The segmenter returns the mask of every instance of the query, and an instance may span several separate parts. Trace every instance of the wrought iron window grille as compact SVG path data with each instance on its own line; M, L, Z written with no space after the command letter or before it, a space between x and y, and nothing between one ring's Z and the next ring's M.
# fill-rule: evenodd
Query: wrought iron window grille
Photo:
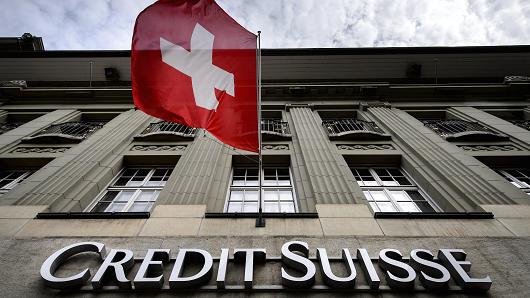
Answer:
M79 122L66 122L49 126L36 133L29 137L24 138L24 141L39 142L44 142L48 143L53 142L65 143L72 142L79 142L87 138L101 128L102 128L105 122L93 122L81 121Z
M197 129L179 123L175 123L166 121L160 121L158 122L150 123L149 126L136 137L137 139L150 140L155 140L157 137L171 135L179 139L181 138L188 139L188 138L193 139L197 130Z
M6 132L16 128L23 124L24 123L18 122L7 122L3 123L0 123L0 135Z
M495 132L488 128L476 122L461 120L421 120L424 125L432 130L442 137L449 141L458 141L462 140L469 141L486 141L503 140L510 139L506 135Z
M275 119L262 119L261 122L261 127L262 133L267 134L275 135L283 137L291 137L291 134L288 122L283 121Z
M356 119L328 119L322 121L322 125L330 138L342 139L349 138L373 138L388 139L391 137L383 131L377 124L373 122Z

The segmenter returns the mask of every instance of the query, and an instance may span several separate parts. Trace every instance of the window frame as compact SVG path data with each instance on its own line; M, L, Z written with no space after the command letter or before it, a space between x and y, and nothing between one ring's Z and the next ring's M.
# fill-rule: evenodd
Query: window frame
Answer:
M262 191L261 195L262 205L262 209L264 213L286 214L299 213L299 208L297 200L292 171L290 166L270 166L262 167L261 172L258 172L258 179L261 179ZM254 169L259 170L258 167L246 166L232 166L230 173L229 183L223 208L223 213L227 214L248 213L255 213L259 212L259 182L255 185L233 185L234 177L234 169ZM269 212L265 211L265 191L270 189L279 190L283 189L290 190L292 194L292 199L294 210L294 212ZM253 190L258 191L258 201L257 199L258 207L255 212L238 211L240 212L229 212L228 210L230 202L230 198L232 190ZM273 169L277 170L281 168L288 169L289 175L290 186L280 185L265 185L264 173L266 169ZM278 210L281 210L281 201L279 197L277 201L278 206ZM242 208L244 211L244 197L242 201ZM277 171L276 173L276 177L278 177Z
M10 191L18 185L27 178L32 175L35 171L29 170L5 170L1 172L12 172L10 173L17 172L23 172L23 174L16 178L14 180L0 188L0 196ZM2 178L2 180L4 179L6 178Z
M442 212L441 208L424 192L417 182L401 167L393 166L386 167L384 166L349 166L349 168L352 173L357 184L363 193L364 199L374 213L429 213L427 212L423 212L419 206L415 205L419 211L405 211L391 193L393 191L404 191L411 202L418 201L408 195L407 191L416 191L432 209L436 213ZM404 177L409 181L410 185L384 185L384 182L375 171L379 169L390 170L395 169L401 172L403 177ZM374 209L370 203L376 201L375 199L369 200L364 191L383 191L385 196L392 205L396 211L378 211ZM361 186L355 176L359 176L362 180L362 176L353 173L353 169L367 169L378 185ZM390 174L394 180L394 175ZM377 208L380 209L378 205L376 204Z
M528 171L530 170L523 168L499 168L494 170L499 174L510 184L514 186L518 189L524 192L528 195L530 196L530 183L525 182L520 180L508 172L506 171L513 170L519 171L523 170ZM524 187L525 183L529 187ZM528 175L522 174L526 177ZM517 186L520 185L521 187Z
M154 199L145 201L146 202L151 202L154 204L146 211L137 211L140 212L150 212L154 206L160 193L165 185L166 180L163 185L157 186L153 186L143 185L147 182L150 181L156 170L161 169L170 170L167 175L168 180L174 169L173 165L163 166L159 165L155 166L144 165L140 166L123 167L113 178L107 185L104 190L100 192L96 198L83 212L93 213L96 212L108 213L119 212L125 213L130 212L138 212L136 211L130 211L135 202L142 202L145 200L137 201L137 200L144 191L153 191L156 195ZM123 175L128 170L139 170L141 169L149 169L149 171L141 182L141 185L131 186L133 185L116 186L115 184ZM111 205L115 198L124 191L133 191L133 193L126 202L121 211L106 211ZM107 202L101 200L110 192L118 192L118 194L109 201L109 205L105 209L105 211L94 211L99 202ZM134 174L131 179L135 176Z

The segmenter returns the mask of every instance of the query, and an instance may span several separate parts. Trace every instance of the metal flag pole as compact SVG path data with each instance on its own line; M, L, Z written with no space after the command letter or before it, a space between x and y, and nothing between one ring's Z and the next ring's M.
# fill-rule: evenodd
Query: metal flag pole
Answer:
M265 227L265 219L263 218L262 205L262 146L261 123L261 48L260 41L261 31L258 31L257 40L257 84L258 116L258 171L259 189L259 193L258 197L259 201L258 217L255 224L256 227Z

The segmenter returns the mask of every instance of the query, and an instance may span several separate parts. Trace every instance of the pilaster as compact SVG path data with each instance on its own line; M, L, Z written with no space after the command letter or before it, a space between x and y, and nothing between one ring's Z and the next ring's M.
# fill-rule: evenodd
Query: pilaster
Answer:
M307 181L302 180L302 190L306 201L300 200L301 209L307 212L315 211L315 204L345 204L362 203L363 195L345 161L336 151L328 137L324 132L321 125L322 121L317 113L306 107L291 107L290 114L293 124L293 149L295 157L293 163L293 167L298 167L298 171L307 173Z
M479 204L512 204L526 200L523 195L516 192L507 192L505 187L508 183L492 170L485 166L476 159L467 155L459 148L449 143L432 131L425 127L422 123L405 112L397 109L375 107L367 109L380 125L393 135L393 139L402 149L405 154L406 170L411 171L412 177L426 177L420 184L429 194L446 211L469 211L480 210Z
M2 201L17 205L49 205L49 212L81 211L86 208L119 170L118 166L122 160L122 151L130 142L131 138L149 121L149 116L140 111L130 110L119 115L110 121L102 128L78 145L70 149L62 156L53 160L27 179L11 192L5 195Z

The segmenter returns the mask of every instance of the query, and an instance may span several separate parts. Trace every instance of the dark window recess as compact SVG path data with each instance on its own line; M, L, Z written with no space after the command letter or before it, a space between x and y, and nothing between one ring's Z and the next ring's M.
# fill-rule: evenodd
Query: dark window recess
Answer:
M530 130L530 120L511 120L510 122L515 125L525 129L528 130Z
M463 120L443 120L421 120L424 125L432 130L442 137L449 141L491 141L506 140L510 138L503 134L495 132L488 128L476 122L472 122Z
M0 123L0 135L6 132L16 128L23 124L22 122L18 122L12 123L13 122L9 122L5 123Z
M390 136L387 134L373 122L365 121L357 119L327 119L322 121L322 124L330 139L390 139Z

